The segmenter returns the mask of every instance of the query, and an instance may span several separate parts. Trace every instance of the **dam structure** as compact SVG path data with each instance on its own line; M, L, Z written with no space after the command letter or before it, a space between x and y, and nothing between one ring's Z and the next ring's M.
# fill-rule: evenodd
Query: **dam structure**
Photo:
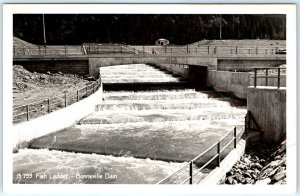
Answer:
M120 65L100 67L100 76L103 86L103 97L99 99L99 103L94 112L83 118L73 126L38 138L31 141L27 149L21 149L13 155L14 163L14 172L13 177L14 183L33 183L44 184L53 183L120 184L154 184L158 182L177 171L188 162L203 152L225 135L236 127L239 132L243 132L245 115L247 111L246 106L236 103L233 99L221 95L213 91L197 91L193 88L189 79L174 74L154 65L142 64L130 64L126 65ZM33 167L33 179L18 179L18 173L25 171ZM204 178L211 168L207 168L193 179L196 181ZM200 162L204 163L213 156L208 153ZM192 167L198 168L198 163L194 163ZM177 179L168 183L176 183Z

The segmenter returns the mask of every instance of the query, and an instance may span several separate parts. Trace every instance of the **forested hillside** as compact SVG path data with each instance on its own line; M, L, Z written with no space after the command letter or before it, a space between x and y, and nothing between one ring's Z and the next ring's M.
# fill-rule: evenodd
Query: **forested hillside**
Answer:
M46 40L47 44L80 44L89 42L108 43L141 44L154 44L154 41L159 38L165 38L170 40L171 44L187 44L205 39L220 39L220 23L221 25L221 39L285 39L285 15L234 15L230 14L226 15L213 14L205 15L186 15L144 14L115 14L117 15L106 14L45 14L45 24ZM43 31L43 18L42 14L15 14L13 20L13 35L35 44L44 44Z

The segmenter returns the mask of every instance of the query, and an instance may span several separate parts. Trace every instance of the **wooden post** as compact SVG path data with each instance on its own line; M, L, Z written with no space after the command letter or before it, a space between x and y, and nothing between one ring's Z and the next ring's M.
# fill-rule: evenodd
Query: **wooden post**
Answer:
M280 88L280 68L278 68L278 79L277 77L278 81L277 87Z
M67 94L65 94L64 98L65 96L65 107L67 107Z
M26 106L27 112L27 121L29 121L29 105Z
M256 87L257 83L256 78L257 80L257 68L254 68L254 87Z
M67 55L67 45L65 45L65 55Z
M268 86L268 68L266 68L266 71L265 78L266 76L265 81L265 86Z
M51 111L50 103L50 99L48 99L48 113L52 112Z
M237 144L237 136L236 127L234 127L234 148L236 148Z
M220 167L220 142L219 140L217 147L218 161L218 167Z
M238 47L236 45L236 54L238 54Z
M192 180L193 176L193 170L192 165L193 167L193 161L191 161L189 167L189 173L190 177L189 184L192 184L193 182L193 178Z
M210 52L210 47L208 45L208 55Z
M88 89L87 90L88 87L86 85L86 96L89 94L87 93Z
M256 47L256 55L258 55L258 47Z
M41 46L39 44L38 49L39 55L41 55Z
M79 90L77 90L77 103L79 100Z

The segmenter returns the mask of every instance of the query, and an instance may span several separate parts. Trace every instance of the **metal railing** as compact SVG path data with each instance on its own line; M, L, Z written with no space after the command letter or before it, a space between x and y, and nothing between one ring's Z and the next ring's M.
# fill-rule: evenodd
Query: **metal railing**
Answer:
M182 167L179 170L160 181L156 184L188 184L199 183L205 177L201 176L203 169L207 169L211 170L217 167L220 167L221 162L227 155L232 149L236 148L237 144L239 141L244 131L243 129L237 133L237 129L235 126L233 130L229 132L210 147L200 154L194 158ZM214 150L216 152L210 152Z
M86 86L75 91L70 92L65 94L34 102L31 103L26 105L18 106L14 107L13 110L13 123L17 123L25 121L29 121L31 119L47 114L59 109L64 108L85 98L97 91L101 85L101 80L99 77L99 79L87 85Z
M16 56L27 56L25 55L32 56L30 55L35 56L54 55L73 55L84 54L83 46L81 45L74 45L70 46L66 45L55 46L43 45L37 45L35 46L23 46L25 47L15 46L13 48L13 55Z
M276 67L277 68L271 67L267 67L265 68L253 68L254 72L254 77L253 75L254 81L254 85L252 86L257 87L258 85L257 86L258 80L258 78L264 78L265 80L263 87L264 86L269 86L269 79L277 79L276 82L277 89L281 87L281 79L286 76L286 68L282 68Z
M188 46L190 45L182 46L155 46L151 45L145 46L144 45L138 46L121 45L97 44L83 44L85 45L69 46L45 46L37 45L36 47L32 46L14 46L13 51L14 56L37 55L61 55L84 54L111 54L115 53L122 54L153 54L151 55L159 54L178 55L182 54L201 55L230 55L228 56L237 55L261 55L265 56L276 55L285 55L278 53L279 49L278 47L271 46L255 47L233 46Z

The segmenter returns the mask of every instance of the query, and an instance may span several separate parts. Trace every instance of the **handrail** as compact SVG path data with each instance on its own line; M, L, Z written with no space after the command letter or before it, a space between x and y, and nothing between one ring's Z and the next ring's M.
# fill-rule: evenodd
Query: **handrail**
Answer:
M41 112L47 110L46 114L47 113L51 113L55 108L55 110L59 109L63 101L63 106L66 107L83 99L88 96L92 94L101 87L101 78L100 78L90 84L88 84L84 87L64 94L41 100L29 103L29 104L13 107L13 122L17 122L17 123L25 121L29 121L31 119L39 116L44 115L44 113L40 114L39 115L34 117L30 116L30 113L39 111ZM23 115L27 117L24 119L16 118L19 117ZM45 106L42 103L45 103L43 102L47 102ZM56 98L57 100L53 102ZM38 109L34 108L38 107ZM80 92L83 91L84 89L84 92ZM34 109L29 109L32 108Z
M113 53L119 53L146 54L152 55L159 54L195 54L218 55L237 55L241 54L246 55L276 55L278 54L283 55L282 53L278 53L279 47L271 46L267 47L267 46L258 47L258 46L253 47L245 46L235 46L211 45L191 46L187 45L183 46L170 46L142 45L138 46L112 45L88 44L81 45L73 45L69 46L65 45L59 45L53 46L49 45L25 46L13 46L13 53L15 56L22 55L69 55L73 51L77 51L83 54L90 54ZM280 48L285 50L285 45Z
M228 148L231 143L234 142L233 144L234 148L236 148L238 140L237 137L243 130L242 130L237 133L237 129L235 126L233 130L234 131L230 131L227 133L210 147L200 154L194 158L178 170L172 174L166 177L157 183L158 184L163 184L173 177L177 175L178 174L189 165L189 177L184 179L182 182L178 182L181 184L185 183L188 180L190 180L189 184L193 184L193 177L197 174L208 165L217 158L218 162L217 166L220 167L221 159L221 153L225 151L224 150ZM193 165L196 161L198 159L205 155L207 152L216 146L218 147L217 149L217 153L211 158L203 165L199 168L198 168L196 172L193 172ZM231 140L225 144L225 146L221 149L220 150L221 143L228 135L232 133L233 132L233 136Z
M262 67L264 68L259 67L256 67L252 68L254 71L254 83L253 85L255 89L257 86L257 78L265 78L265 86L268 86L268 80L269 78L277 78L277 88L279 89L281 87L280 83L281 77L282 79L281 71L286 71L286 68L274 67ZM269 70L274 70L276 71L277 69L277 73L276 77L275 77L273 73L273 75L269 75ZM262 70L265 71L265 75L262 75L258 76L258 70Z

